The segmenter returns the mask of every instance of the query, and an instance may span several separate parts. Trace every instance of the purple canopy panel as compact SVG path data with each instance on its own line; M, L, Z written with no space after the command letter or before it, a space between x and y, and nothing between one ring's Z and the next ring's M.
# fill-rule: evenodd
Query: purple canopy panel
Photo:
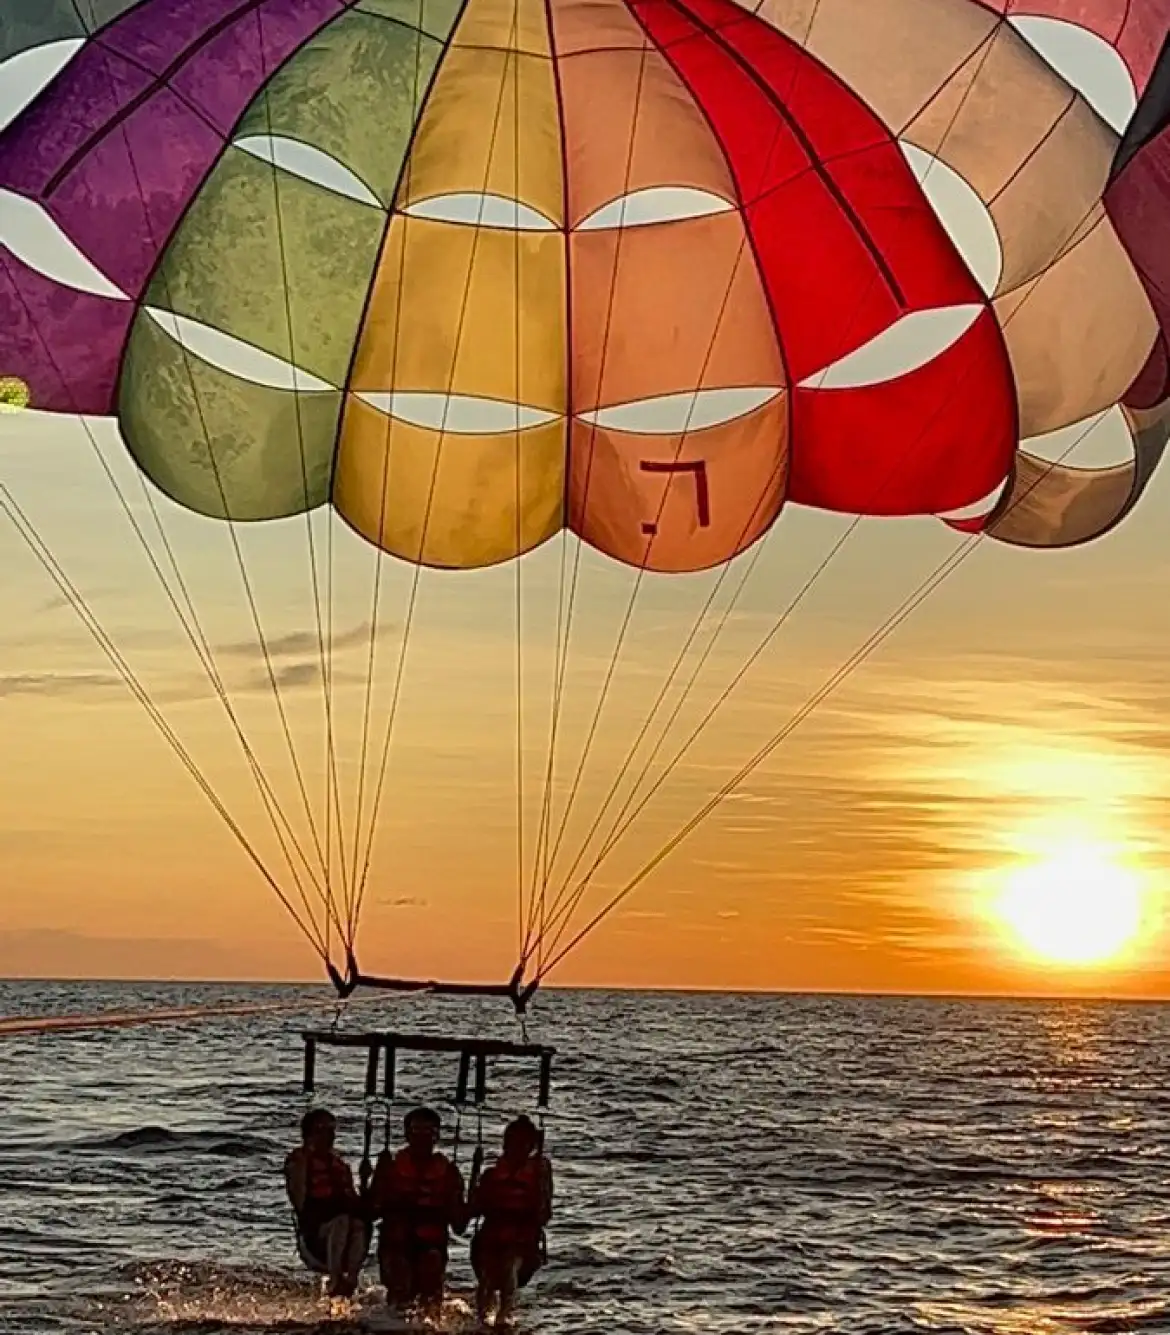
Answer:
M1170 361L1167 356L1167 346L1170 341L1170 129L1166 129L1141 148L1107 190L1105 200L1107 211L1122 241L1131 256L1158 319L1161 334L1159 342L1126 399L1133 407L1152 407L1170 395Z
M234 31L237 41L245 28L257 33L269 26L263 14L270 5L267 0L154 0L150 3L135 8L97 34L97 38L105 47L147 70L157 78L165 78L168 71L187 65L196 51L213 41L219 34ZM342 8L338 0L330 0L329 13L336 13ZM312 10L312 3L298 7Z
M128 14L123 21L101 35L102 44L169 83L179 96L226 137L250 101L277 68L310 37L357 0L187 0L155 0L152 4Z
M0 375L15 375L30 386L33 407L40 410L101 415L109 412L122 349L135 308L133 304L67 288L29 268L11 254L0 249Z
M180 218L216 161L235 123L271 74L302 45L357 0L147 0L102 30L0 137L0 186L39 201L82 252L132 300L139 300ZM58 287L53 297L45 290L47 280L9 258L5 306L27 307L20 323L0 330L0 367L28 381L36 407L72 399L88 413L112 411L118 358L108 356L110 342L124 339L133 307ZM44 362L43 342L51 342L54 362L70 377L68 392ZM51 320L43 340L26 329L28 313Z

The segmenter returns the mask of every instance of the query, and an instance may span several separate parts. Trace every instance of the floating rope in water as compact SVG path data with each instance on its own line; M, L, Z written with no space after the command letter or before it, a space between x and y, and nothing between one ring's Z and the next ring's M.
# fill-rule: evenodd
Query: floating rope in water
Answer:
M0 1037L119 1028L150 1024L206 1020L220 1017L285 1012L304 1009L313 1004L307 997L296 1001L214 1004L210 1005L136 1010L115 1010L78 1015L23 1017L0 1017Z

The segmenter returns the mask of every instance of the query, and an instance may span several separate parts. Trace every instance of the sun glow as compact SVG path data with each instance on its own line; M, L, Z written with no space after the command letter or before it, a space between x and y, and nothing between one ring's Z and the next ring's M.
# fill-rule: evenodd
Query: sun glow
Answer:
M1019 949L1034 960L1056 965L1093 968L1122 962L1139 945L1147 927L1147 897L1141 876L1103 848L1090 845L1072 845L1009 872L992 898L991 915Z

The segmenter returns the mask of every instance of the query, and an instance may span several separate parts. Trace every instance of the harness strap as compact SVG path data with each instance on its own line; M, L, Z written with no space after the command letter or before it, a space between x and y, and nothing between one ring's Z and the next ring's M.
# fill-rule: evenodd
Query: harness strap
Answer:
M373 1173L372 1150L374 1131L374 1108L372 1102L367 1100L363 1131L363 1149L359 1169L359 1176L362 1194L368 1192Z

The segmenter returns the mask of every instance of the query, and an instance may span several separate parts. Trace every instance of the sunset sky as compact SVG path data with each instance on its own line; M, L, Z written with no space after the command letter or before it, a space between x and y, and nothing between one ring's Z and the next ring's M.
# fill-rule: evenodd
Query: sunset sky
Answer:
M555 972L550 982L574 985L1170 995L1161 918L1170 860L1170 688L1167 684L1170 476L1163 468L1130 518L1105 539L1069 552L1030 552L984 542ZM0 975L320 979L320 961L4 514L0 512L0 851ZM660 771L809 580L813 586L601 869L573 920L579 927L641 868L759 747L773 737L965 540L935 519L862 521L789 508L763 542L724 570L696 576L642 576L586 548L580 558L558 738L554 814L559 822L610 666L613 674L551 886L561 885L713 588L718 595L674 683L684 684L745 574L751 573L656 762ZM144 482L110 421L79 422L29 411L0 415L1 480L118 648L279 883L290 883L235 734L121 506L129 504L173 590L178 587L153 522L158 513L232 705L299 838L309 844L306 816L240 568L247 576L314 820L325 822L325 725L308 523L303 517L234 529L179 509ZM575 567L577 540L558 537L521 561L478 572L423 572L418 584L358 946L366 971L498 981L509 976L517 955L517 578L520 582L524 867L530 879L547 762L562 559ZM331 547L334 707L345 854L351 860L358 787L369 805L412 600L413 567L383 557L380 606L372 616L373 549L321 511L310 522L320 588ZM1021 951L989 908L1023 868L1098 857L1140 886L1143 921L1134 946L1106 968L1060 968ZM366 779L358 780L371 625L377 653ZM674 706L671 694L610 807L604 835ZM1108 420L1066 463L1116 462ZM1092 83L1093 53L1062 56L1068 78ZM621 653L614 652L636 587Z
M1169 984L1157 922L1167 864L1168 712L1164 665L1170 559L1161 542L1170 481L1163 475L1128 522L1104 541L1065 554L1025 553L984 543L554 975L560 983L700 987L1160 992ZM315 955L6 520L0 529L4 569L2 810L6 891L0 903L0 970L8 974L300 978L319 976ZM516 956L514 567L422 576L360 944L366 969L483 978L506 976ZM1 421L11 491L264 855L280 863L233 735L98 464L95 440L150 533L143 491L110 423L90 427L25 413ZM617 851L578 919L639 866L825 681L957 545L944 525L928 521L868 521L855 531ZM1150 918L1139 951L1117 969L1076 973L1022 959L982 910L989 888L1016 866L1086 839L1142 872ZM250 740L294 818L296 790L226 528L157 504ZM304 520L238 530L317 816L322 811L322 702ZM708 576L646 578L612 684L566 850L574 854L713 585ZM790 510L775 529L662 755L671 755L847 526L834 517ZM633 574L586 552L577 593L558 771L567 792L633 585ZM339 526L335 546L337 723L348 829L355 803L373 566L370 551ZM546 756L560 540L523 562L529 859ZM374 715L385 720L409 589L408 567L385 566ZM731 594L750 553L725 581L718 608Z

